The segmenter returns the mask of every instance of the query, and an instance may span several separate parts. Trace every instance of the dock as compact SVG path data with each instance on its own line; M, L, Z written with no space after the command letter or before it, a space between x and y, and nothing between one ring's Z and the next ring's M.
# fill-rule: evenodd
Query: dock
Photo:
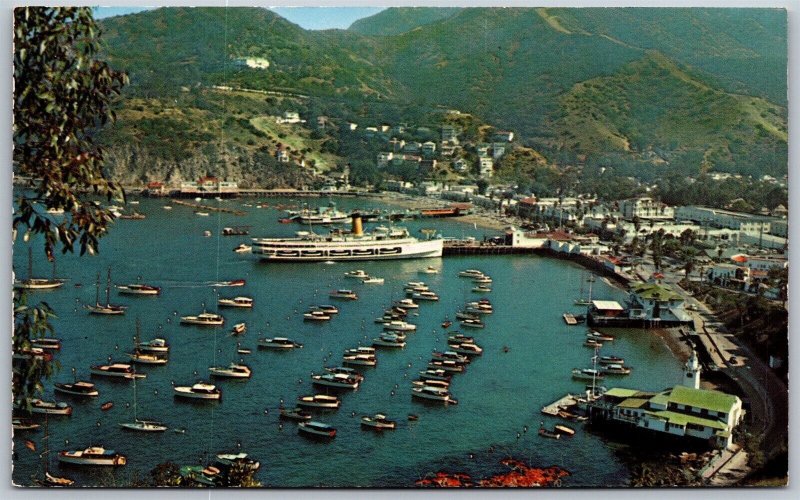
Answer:
M578 322L574 315L570 313L563 313L563 318L566 324L572 326L579 324L578 323Z
M211 211L218 212L227 213L235 215L240 216L246 215L247 212L244 211L221 207L215 207L210 205L206 205L195 203L174 199L172 202L176 204L185 206L197 209L204 211Z
M541 408L541 413L550 416L558 416L559 412L578 404L577 396L571 394L567 394L567 395L552 403Z

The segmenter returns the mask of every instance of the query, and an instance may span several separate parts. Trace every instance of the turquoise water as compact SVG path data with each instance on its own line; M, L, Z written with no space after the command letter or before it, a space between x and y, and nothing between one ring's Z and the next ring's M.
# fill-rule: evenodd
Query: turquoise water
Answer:
M163 335L171 344L170 362L164 367L139 367L149 375L137 384L139 416L157 419L187 432L146 435L122 431L116 423L132 420L132 384L94 379L101 393L94 401L73 401L74 416L49 419L50 449L82 448L95 443L128 455L128 466L112 471L60 470L53 456L53 468L85 485L122 485L167 460L182 465L201 463L215 453L240 449L263 463L256 476L265 486L409 486L426 473L440 470L463 471L481 478L504 470L498 461L510 455L536 466L558 465L571 471L565 486L623 485L628 471L604 440L579 428L574 438L556 441L540 438L535 432L543 418L540 408L567 393L581 391L584 383L571 380L570 369L590 366L591 351L581 346L586 327L565 327L560 314L573 309L585 271L569 262L537 256L454 257L424 260L322 264L264 264L231 249L250 237L218 237L222 226L251 225L252 236L291 235L299 226L278 224L279 210L241 206L253 200L205 202L248 211L243 217L224 214L201 217L176 204L171 212L160 208L169 200L142 200L137 210L148 215L144 221L119 220L102 243L99 256L58 258L58 275L70 278L64 289L36 294L57 310L56 335L64 340L57 358L62 367L47 386L45 399L52 399L52 381L71 381L73 367L79 379L89 379L89 365L123 357L132 346L136 319L141 320L143 340ZM277 419L280 401L292 406L296 397L314 392L309 375L340 362L342 350L370 341L382 331L373 321L392 300L401 298L404 282L423 280L442 297L440 302L422 304L406 349L380 352L378 366L364 371L366 379L357 391L344 394L341 410L316 418L337 427L338 435L330 444L310 441L297 434L294 424ZM438 325L468 299L478 299L469 280L457 277L458 270L479 268L495 279L489 297L496 309L484 330L465 329L485 350L453 383L450 390L460 403L455 406L426 405L411 400L410 382L425 366L432 350L445 350L446 336ZM622 355L635 370L629 377L607 380L605 385L657 390L679 382L682 367L661 341L643 331L623 333L602 352ZM209 366L242 359L255 373L247 382L220 381L224 396L220 403L188 404L173 400L171 383L185 384L204 378ZM94 301L96 273L104 275L109 265L115 283L142 281L164 287L160 297L126 297L112 292L112 302L130 306L126 315L119 317L90 316L81 306ZM221 296L246 295L255 298L254 310L223 310L227 327L208 329L178 325L178 316L201 312L204 303L214 310L215 290L203 283L246 278L245 288L220 288ZM343 287L357 289L359 301L338 303L341 313L327 324L303 323L302 314L308 305L331 302L326 292ZM42 431L16 437L15 483L26 485L42 465L37 455L21 445L23 439L42 440ZM444 236L479 236L497 234L450 220L429 220L404 223L415 235L420 228L436 227ZM381 434L360 429L359 416L381 411L400 422L398 430ZM257 351L256 339L261 336L287 336L306 345L290 352ZM343 277L343 272L357 268L386 279L385 285L367 285ZM598 278L593 295L597 298L622 299L623 293ZM15 248L15 269L23 278L27 272L27 249L20 239ZM240 339L227 335L231 324L246 321L249 331ZM369 200L340 200L340 208L381 206ZM34 261L36 276L50 276L49 264ZM429 264L441 268L439 275L418 274ZM244 356L235 355L237 342L254 352ZM112 400L115 407L104 413L98 406ZM409 412L420 416L416 423L405 420ZM267 200L271 206L288 200Z

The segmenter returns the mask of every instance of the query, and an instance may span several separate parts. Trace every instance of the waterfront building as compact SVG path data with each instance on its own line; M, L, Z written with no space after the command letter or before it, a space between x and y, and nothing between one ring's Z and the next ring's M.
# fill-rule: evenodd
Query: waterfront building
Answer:
M636 216L640 219L653 220L651 219L669 220L674 218L674 208L648 197L639 197L619 201L619 210L625 220L632 221Z
M675 212L675 218L678 220L690 220L700 224L708 224L716 227L727 228L751 235L756 235L765 234L770 232L770 218L756 215L700 206L681 206Z
M686 311L683 297L665 285L654 283L639 283L631 287L625 308L614 301L593 301L588 310L588 322L590 326L637 327L667 327L689 325L693 324L693 320L690 314Z
M201 177L198 181L192 181L182 182L180 186L180 195L185 196L208 196L213 195L218 196L229 195L235 195L239 193L238 182L224 181L212 176Z

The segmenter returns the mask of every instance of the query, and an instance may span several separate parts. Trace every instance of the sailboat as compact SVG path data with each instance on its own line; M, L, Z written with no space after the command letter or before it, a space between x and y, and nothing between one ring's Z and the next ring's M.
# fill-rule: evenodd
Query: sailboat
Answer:
M38 485L44 487L68 487L73 485L75 481L68 478L55 476L49 473L49 443L48 420L46 417L45 422L45 433L42 442L44 446L44 450L40 456L43 460L44 475L44 479L34 478L34 482Z
M106 290L106 304L104 305L100 303L99 291L100 289L100 274L97 275L96 290L96 303L93 305L86 305L85 308L88 309L91 314L112 315L123 315L128 306L110 304L111 270L109 266Z
M592 301L592 286L595 279L593 274L587 281L589 282L589 289L588 298L583 298L583 279L582 277L581 285L580 298L575 300L575 305L591 305Z
M133 422L125 422L117 424L124 429L142 432L161 432L165 431L169 428L162 423L155 421L138 419L137 396L137 391L136 378L134 378L133 385L133 398L134 420Z
M53 279L39 278L34 278L32 270L32 248L28 248L28 278L20 281L14 284L14 287L18 289L35 290L50 290L58 288L62 286L64 282L61 280L55 278L55 260L53 260Z

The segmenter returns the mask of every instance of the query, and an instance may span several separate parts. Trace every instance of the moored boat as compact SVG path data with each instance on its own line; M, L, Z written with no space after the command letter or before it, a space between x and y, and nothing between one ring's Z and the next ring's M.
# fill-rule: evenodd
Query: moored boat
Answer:
M343 373L325 373L320 375L312 375L312 384L328 387L347 389L357 389L363 377L358 377Z
M361 416L361 426L367 428L377 430L394 430L397 424L396 421L390 420L384 414L378 413L372 416Z
M427 366L429 370L438 370L440 369L446 372L455 373L460 373L464 371L465 367L463 364L458 364L451 360L431 360Z
M312 414L298 407L293 409L280 408L279 416L281 419L297 421L308 421L312 419Z
M387 334L373 339L372 345L376 347L403 348L405 347L406 343L404 339L396 335Z
M554 426L554 431L557 433L568 436L572 436L577 432L573 429L565 425L561 424L558 424Z
M120 363L113 363L106 365L94 365L90 367L90 374L97 376L102 376L114 378L122 378L130 380L137 378L145 378L146 374L136 372L130 364Z
M72 407L68 404L64 402L52 401L44 401L37 398L30 401L32 413L52 415L61 415L68 416L72 414Z
M491 287L490 287L486 285L479 285L472 288L471 291L477 293L488 293L492 291Z
M425 274L438 274L439 270L433 266L428 266L424 269L419 271L420 273Z
M169 428L161 422L135 419L134 422L125 422L117 424L123 429L142 432L164 432Z
M365 279L369 277L368 273L367 273L363 270L359 269L357 270L349 271L344 273L344 277L346 278L361 279Z
M605 356L600 356L598 359L599 363L604 365L609 364L616 364L623 365L625 361L624 358L618 356L612 355Z
M456 353L470 356L474 356L481 355L484 349L473 343L464 342L462 343L448 343L449 349Z
M543 427L539 427L538 434L543 437L555 439L560 439L561 436L562 435L554 431L551 431Z
M223 316L213 313L209 313L204 311L204 312L197 315L183 316L180 320L180 324L203 326L219 326L223 325L225 320Z
M431 291L421 291L412 293L411 298L413 299L427 301L439 301L439 296L435 293Z
M194 384L191 386L176 386L173 388L174 394L177 397L192 399L209 400L221 400L222 390L211 384L199 382Z
M12 418L12 429L15 431L33 431L37 430L41 425L28 419L16 418Z
M243 323L238 323L233 326L231 330L231 335L236 336L241 335L245 333L247 329L246 323L242 322Z
M371 276L366 278L361 281L364 284L384 284L385 280L384 278L374 277Z
M101 446L93 446L82 450L69 450L61 451L58 455L58 460L63 463L67 464L82 465L105 466L121 466L125 465L127 460L124 455L117 453L113 450L107 450Z
M339 409L341 402L338 397L330 395L318 394L313 395L301 396L297 399L297 405L303 407L309 408L332 409Z
M421 379L427 380L450 381L452 377L443 369L439 367L434 367L419 372Z
M211 283L210 286L215 287L236 287L245 286L247 280L241 279L237 279L235 280L231 280Z
M398 320L394 320L383 324L383 329L388 331L407 332L411 332L416 331L417 327L416 325L404 321Z
M218 298L218 307L244 308L252 308L254 304L253 298L242 296L238 296L231 298Z
M303 314L304 321L315 321L319 322L331 320L331 316L320 310L312 310Z
M313 436L332 439L336 436L336 429L329 425L314 421L308 421L298 423L298 433Z
M132 353L129 353L128 355L133 363L139 364L156 365L164 365L168 363L168 358L159 355L155 353L142 352L142 351L137 350Z
M259 348L279 349L283 349L302 348L303 344L294 341L284 337L275 337L273 338L264 338L258 339L257 344Z
M150 296L159 295L161 292L161 288L156 286L139 283L134 284L116 285L118 293L129 295L141 295Z
M39 349L46 350L61 350L61 340L57 338L42 337L40 338L36 338L31 340L31 346Z
M602 333L601 332L593 330L586 334L587 339L592 339L600 341L614 341L615 337L611 335Z
M136 344L136 349L142 352L158 353L167 354L169 351L169 345L165 339L161 338L155 338L145 342L141 342Z
M415 303L412 299L408 298L400 299L393 302L393 306L399 307L403 309L415 309L419 308L419 304Z
M309 309L320 311L326 314L331 315L338 314L339 310L336 306L324 304L325 305L321 305L313 306Z
M243 243L233 248L233 252L238 253L248 253L252 251L252 246Z
M576 368L572 370L572 378L579 380L600 380L604 378L603 372L592 368L580 369Z
M464 319L459 321L462 327L471 328L484 328L485 324L479 319Z
M484 274L482 271L474 269L466 269L468 270L460 271L458 274L459 277L464 277L473 278L483 276Z
M631 373L631 367L627 367L620 364L608 364L603 366L601 372L606 375L627 375Z
M99 396L99 392L93 383L82 381L77 381L73 383L54 383L54 391L64 394L80 397L94 397Z
M375 367L377 364L377 360L374 354L345 354L342 359L342 363L346 365L355 366L360 366Z
M337 290L329 292L329 297L338 299L353 300L358 300L358 295L354 291L347 289L341 289Z
M453 399L448 390L443 388L427 386L420 387L412 387L412 397L427 400L438 401L447 404L457 404L457 400Z
M236 379L250 378L252 374L252 370L246 365L234 363L231 363L226 366L217 366L208 368L211 376L219 378L238 378Z

